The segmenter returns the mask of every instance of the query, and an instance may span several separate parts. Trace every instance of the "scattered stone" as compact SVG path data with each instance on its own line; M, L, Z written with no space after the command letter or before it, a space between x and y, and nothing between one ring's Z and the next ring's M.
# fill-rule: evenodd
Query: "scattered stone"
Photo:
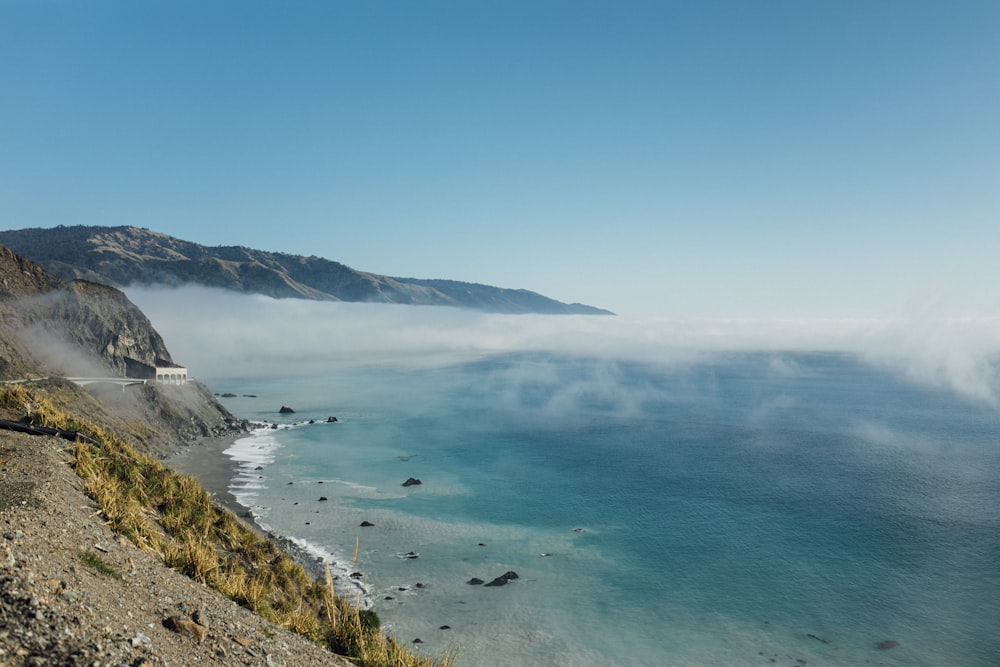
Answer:
M421 480L411 477L402 484L403 487L407 487L422 484Z
M898 642L894 640L885 640L875 644L875 648L879 650L887 650L895 648L899 646Z
M205 638L207 628L195 620L200 620L195 613L190 620L179 616L170 616L164 619L162 623L164 627L180 634L193 638L200 644Z
M470 585L481 585L485 583L486 582L482 579L476 577L472 577L467 583Z
M366 520L361 522L360 527L372 527L375 525L374 524Z
M441 630L449 630L452 628L448 625L443 625L438 628Z
M410 551L403 555L402 558L407 559L415 559L419 558L419 554L416 553L412 551Z
M415 638L412 643L417 644L421 644L424 642L419 638Z
M327 501L328 499L328 498L324 496L320 496L319 499L320 502Z
M337 417L333 416L329 416L326 421L328 423L335 423L339 421Z

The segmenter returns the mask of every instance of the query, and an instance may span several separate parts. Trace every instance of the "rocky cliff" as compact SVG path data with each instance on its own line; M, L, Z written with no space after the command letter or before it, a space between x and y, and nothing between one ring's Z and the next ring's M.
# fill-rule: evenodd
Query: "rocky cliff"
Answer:
M50 272L64 279L84 279L120 287L135 284L183 285L191 283L274 297L447 306L505 313L584 314L612 314L605 310L577 303L567 304L527 290L501 288L457 281L391 277L360 271L327 259L269 252L234 246L208 247L137 227L60 226L52 229L25 229L0 232L0 243L44 266Z
M80 376L97 377L122 377L126 375L126 367L135 362L149 366L173 364L167 347L146 316L116 288L81 280L65 281L53 276L40 266L0 245L0 380L15 381L28 378ZM124 419L148 422L150 426L143 448L161 454L176 448L180 441L242 428L241 423L219 404L201 384L190 383L183 386L148 385L132 387L125 391L116 386L94 385L92 392Z

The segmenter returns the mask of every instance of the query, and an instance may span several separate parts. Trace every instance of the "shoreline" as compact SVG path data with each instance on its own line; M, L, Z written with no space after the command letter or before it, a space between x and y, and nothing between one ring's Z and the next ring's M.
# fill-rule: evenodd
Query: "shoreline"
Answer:
M239 466L224 452L238 440L252 436L250 431L243 433L230 434L216 437L205 437L183 447L163 460L164 464L180 473L194 477L202 488L219 504L229 510L256 532L263 534L268 534L256 521L248 508L240 504L228 488Z
M224 453L239 440L254 437L254 430L245 432L202 438L178 450L163 460L164 464L179 473L194 477L215 503L230 511L245 525L259 535L273 541L288 554L315 580L322 582L326 576L325 563L329 563L331 572L338 595L361 593L368 608L374 607L368 591L357 579L350 576L352 570L337 561L333 554L326 553L324 558L294 540L260 524L250 508L240 503L230 489L230 484L237 475L240 468L238 461ZM271 430L266 426L260 426L261 430Z

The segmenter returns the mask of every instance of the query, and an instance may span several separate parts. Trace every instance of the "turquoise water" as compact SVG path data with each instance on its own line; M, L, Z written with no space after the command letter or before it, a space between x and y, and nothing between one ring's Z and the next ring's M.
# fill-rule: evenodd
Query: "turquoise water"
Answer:
M374 605L392 635L431 655L452 646L462 665L794 665L1000 665L1000 421L995 408L911 383L843 355L763 354L716 355L691 364L664 367L524 353L435 368L346 367L325 377L213 381L212 390L239 394L224 403L240 416L293 426L257 433L230 451L244 466L232 489L269 528L337 560L345 585L349 571L363 573L361 603ZM469 586L472 576L488 581L510 570L520 577L504 587ZM282 404L296 408L293 416L276 413ZM899 645L879 651L875 644L891 640ZM422 484L402 487L409 476Z

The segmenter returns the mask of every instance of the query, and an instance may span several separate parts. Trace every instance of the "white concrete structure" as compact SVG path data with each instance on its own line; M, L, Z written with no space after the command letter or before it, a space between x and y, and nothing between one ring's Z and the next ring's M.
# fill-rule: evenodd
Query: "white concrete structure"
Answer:
M188 380L187 369L183 367L165 367L157 366L155 369L155 382L165 384L185 384Z

